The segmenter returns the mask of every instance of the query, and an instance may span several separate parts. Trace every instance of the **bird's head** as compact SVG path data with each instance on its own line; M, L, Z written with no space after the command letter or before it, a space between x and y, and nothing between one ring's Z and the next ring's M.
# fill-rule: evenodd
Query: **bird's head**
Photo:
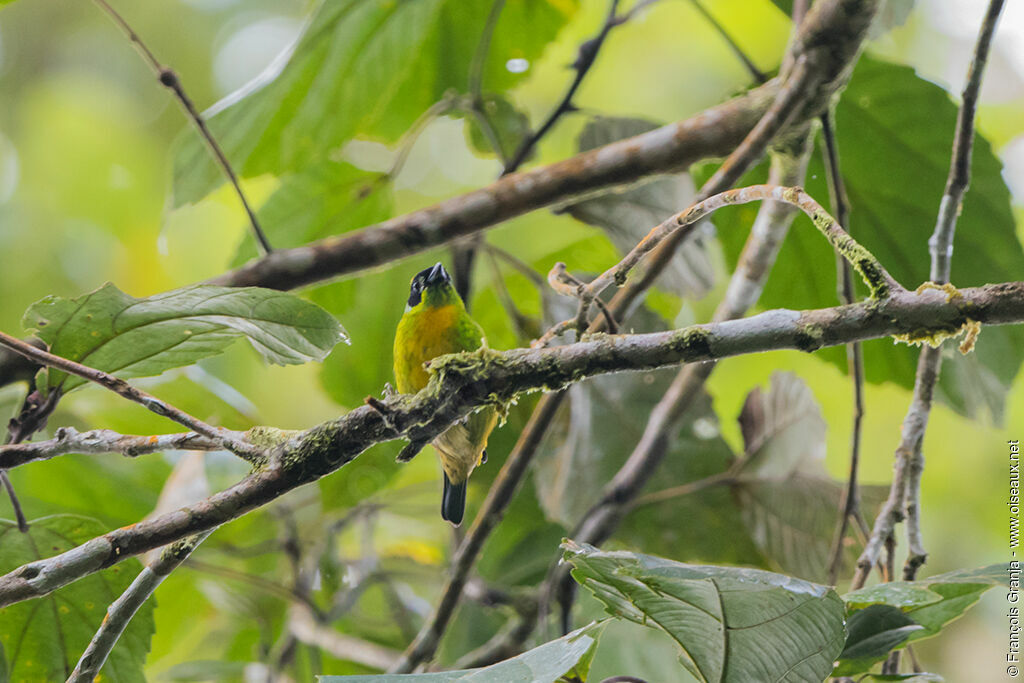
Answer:
M461 303L461 299L452 284L450 276L441 263L437 262L434 266L421 271L412 279L409 298L407 303L406 312L422 307L427 308L444 306Z

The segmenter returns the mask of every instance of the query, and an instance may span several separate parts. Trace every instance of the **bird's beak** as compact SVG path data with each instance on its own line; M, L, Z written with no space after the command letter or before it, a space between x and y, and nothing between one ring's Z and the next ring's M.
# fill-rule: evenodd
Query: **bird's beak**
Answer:
M438 262L430 271L425 279L425 283L427 286L450 281L449 275L443 266L441 262Z

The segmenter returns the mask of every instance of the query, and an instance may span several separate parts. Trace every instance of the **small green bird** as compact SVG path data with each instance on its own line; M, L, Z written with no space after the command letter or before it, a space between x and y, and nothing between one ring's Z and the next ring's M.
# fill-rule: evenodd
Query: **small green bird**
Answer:
M473 351L486 344L482 328L470 317L460 296L452 285L449 275L440 262L420 272L413 278L405 312L398 325L394 346L394 366L397 388L400 393L414 393L426 387L429 377L423 364L437 356L464 351ZM486 408L471 414L449 428L432 442L440 458L444 474L444 487L441 510L443 519L458 527L464 516L467 481L474 468L486 461L487 439L499 420L495 408Z

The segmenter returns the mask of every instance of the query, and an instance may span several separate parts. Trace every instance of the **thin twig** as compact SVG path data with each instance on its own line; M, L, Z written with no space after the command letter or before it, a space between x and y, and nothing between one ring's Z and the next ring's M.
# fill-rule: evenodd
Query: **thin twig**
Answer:
M52 354L0 331L0 344L42 365L51 367L98 384L131 401L187 427L198 434L217 441L226 449L253 463L262 463L265 459L259 449L235 439L232 433L222 428L216 428L147 393L132 386L123 380L104 372ZM51 392L59 392L60 388L52 388Z
M51 392L44 399L36 388L35 377L29 379L29 387L17 416L9 422L4 448L16 448L35 433L44 427L49 417L55 409L60 397L58 392ZM6 472L9 466L0 464L0 478L11 502L19 532L28 533L29 525L13 485Z
M119 13L105 0L94 0L100 7L125 34L136 49L153 71L162 85L172 91L188 117L198 131L224 173L231 183L248 217L255 238L265 255L272 252L272 248L262 228L241 187L237 177L229 161L206 124L202 116L186 92L176 72L160 62L142 39Z
M480 511L452 559L448 578L441 599L417 636L404 653L400 661L388 671L394 673L409 673L424 662L432 658L454 613L467 581L484 542L503 516L545 434L565 396L565 390L542 396L512 451L499 472Z
M164 549L159 558L140 572L130 585L108 608L106 616L69 677L66 683L90 683L96 679L111 651L137 611L171 572L175 569L212 533L212 529L174 543Z
M482 107L482 71L498 16L505 0L495 0L471 66L470 81L470 110L478 122L495 153L502 161L502 170L498 179L516 172L543 137L547 135L562 116L575 110L572 99L593 64L608 33L627 19L615 16L619 0L612 0L609 13L598 35L580 46L577 59L573 66L576 72L573 80L560 102L537 131L527 136L512 154L511 158L507 158L499 139ZM466 304L470 303L472 273L478 249L483 240L482 236L474 235L463 242L452 245L452 255L455 289Z
M196 450L209 451L224 449L222 441L192 432L146 436L142 435L125 435L106 429L79 432L72 427L59 427L51 440L12 444L0 446L0 469L10 469L32 461L44 460L70 453L85 454L118 453L132 457L150 453L179 450ZM244 432L227 432L232 439L241 442L247 438Z
M491 41L499 18L505 4L505 0L493 0L484 28L469 68L468 91L473 98L479 99L482 94L483 71L489 53Z
M0 479L7 493L10 500L19 531L22 533L27 533L29 529L28 523L15 490L5 470L0 469Z
M789 188L767 185L756 185L718 193L692 205L686 210L672 216L651 230L621 261L587 284L572 285L578 281L565 271L564 264L556 264L549 276L549 282L561 294L579 297L581 304L575 325L579 328L586 319L586 309L612 283L623 284L630 270L647 254L679 233L689 232L696 223L722 207L758 201L773 200L793 205L805 212L837 251L863 278L874 299L884 298L892 287L898 287L895 281L869 252L862 247L814 200L800 188Z
M859 513L860 499L858 483L862 423L865 411L863 390L864 382L863 352L860 342L855 342L846 346L848 373L852 381L854 405L848 480L840 499L838 510L839 517L830 550L830 558L828 566L828 582L835 586L841 568L844 555L844 541L851 520ZM820 117L824 142L824 154L830 201L840 224L851 230L849 215L850 206L841 172L838 148L830 111ZM841 303L851 304L856 300L851 268L847 262L839 260L837 266L840 281L839 294Z
M596 36L584 42L579 48L576 60L572 66L575 71L574 78L560 101L537 130L522 142L503 171L502 175L507 175L519 168L537 144L549 131L562 116L575 110L572 100L587 74L595 62L597 56L609 33L620 23L616 22L619 0L612 0L605 20Z
M727 31L703 5L699 0L689 0L695 8L711 25L720 35L731 50L742 63L757 83L762 84L767 81L767 75L758 68Z
M718 486L727 486L735 483L735 474L726 471L677 486L657 491L638 497L632 502L631 506L636 507L678 498L693 494L706 489Z
M941 349L928 346L923 349L919 358L912 401L903 423L901 442L896 451L895 472L888 499L876 519L871 538L861 554L853 583L853 589L863 586L871 568L877 560L881 547L892 535L896 524L905 518L907 523L908 556L904 568L904 577L912 580L927 557L922 540L919 515L921 478L924 465L922 444L930 412L934 389L939 377L942 359ZM995 27L1004 4L1004 0L991 0L981 26L962 95L962 102L958 115L949 172L934 231L929 241L931 259L930 280L939 285L949 282L954 233L964 197L970 182L970 164L978 97Z

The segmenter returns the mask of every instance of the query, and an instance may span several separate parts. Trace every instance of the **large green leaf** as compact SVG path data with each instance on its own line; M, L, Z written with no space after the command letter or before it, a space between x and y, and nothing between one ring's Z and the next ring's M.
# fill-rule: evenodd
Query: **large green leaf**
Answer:
M590 546L565 541L565 559L573 565L573 577L603 602L612 615L667 632L683 650L681 661L693 675L704 681L798 681L823 680L829 673L845 639L843 603L831 588L760 570L682 564L656 557L624 552L602 552Z
M131 558L106 570L89 575L64 588L38 599L16 603L0 609L0 641L8 659L10 681L49 683L67 678L106 615L106 609L129 585L142 566L138 560ZM0 572L6 573L23 564L70 549L106 531L96 520L74 515L57 515L33 520L28 533L20 533L16 525L0 519ZM112 651L101 673L102 680L114 683L145 682L143 668L154 629L152 601L147 601L136 614Z
M139 377L159 374L169 368L185 366L220 352L234 340L244 336L265 359L276 364L294 364L323 359L338 342L348 338L338 322L324 310L291 294L259 288L236 288L196 285L140 299L133 298L109 283L95 291L74 299L50 296L32 305L26 312L22 323L48 345L51 353L121 377ZM52 369L46 372L46 387L69 391L86 381Z
M279 72L229 97L209 120L210 128L241 175L278 174L304 167L358 135L388 142L396 140L422 113L451 89L466 90L469 70L492 4L459 0L323 0ZM487 90L502 90L521 82L527 75L506 66L510 60L534 61L575 10L578 0L517 0L504 3L485 64L483 84ZM174 163L174 206L196 201L223 182L223 177L196 134L186 131Z
M485 668L420 674L363 676L319 676L320 683L402 683L406 682L443 683L462 681L469 683L552 683L565 680L585 681L604 622L591 624L520 655Z
M569 206L566 210L576 219L604 230L620 252L627 253L652 229L666 219L688 207L697 193L690 174L681 173L622 189L612 190ZM708 252L710 225L702 222L659 278L659 285L681 296L699 298L705 295L714 284L714 270ZM585 151L658 128L659 124L641 119L609 117L595 117L585 126L579 136L578 149Z
M970 570L959 570L912 582L901 581L881 584L851 592L843 596L850 611L854 613L874 605L888 605L897 607L923 628L910 634L907 643L937 635L945 625L959 617L980 598L981 594L996 586L1006 586L1013 565L997 564ZM1020 572L1019 563L1014 571Z
M832 676L846 676L866 672L876 663L887 657L890 651L905 642L911 634L924 628L898 608L888 605L872 605L867 608L855 611L847 621L847 640L837 666Z
M391 214L392 199L389 185L381 174L365 171L343 162L328 159L296 172L285 175L277 189L258 210L257 215L261 226L273 248L285 248L298 246L323 237L348 231L384 220ZM234 261L234 265L239 265L258 255L251 232L247 232Z
M930 259L927 248L947 176L957 109L943 89L916 76L912 69L862 56L836 108L836 125L842 172L851 204L851 233L873 252L898 280L911 289L928 279ZM1001 175L1002 165L983 136L975 136L971 183L958 224L952 266L952 283L962 287L1017 279L1024 270L1024 252L1017 237L1008 190ZM998 419L1002 413L1004 398L1024 358L1024 326L986 327L973 353L961 356L950 343L938 390L939 397L962 414L974 415L987 410ZM835 257L829 245L802 214L787 237L766 285L760 304L766 308L816 308L836 304ZM864 343L866 378L873 382L893 381L909 388L913 385L918 350L882 339ZM713 216L730 265L737 261L759 207L753 204L719 211ZM820 155L813 156L807 175L806 190L825 205L828 194ZM847 361L841 348L818 352L845 370ZM744 177L740 184L764 182L765 171L763 166ZM712 169L703 167L702 177Z

